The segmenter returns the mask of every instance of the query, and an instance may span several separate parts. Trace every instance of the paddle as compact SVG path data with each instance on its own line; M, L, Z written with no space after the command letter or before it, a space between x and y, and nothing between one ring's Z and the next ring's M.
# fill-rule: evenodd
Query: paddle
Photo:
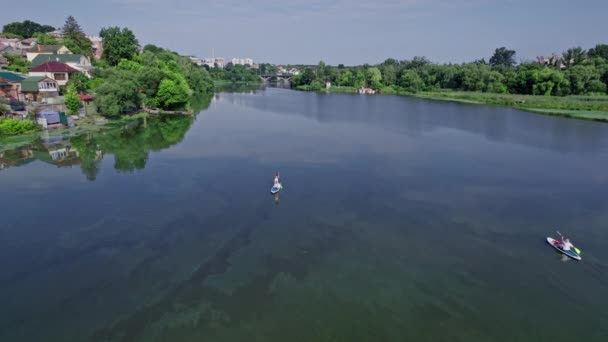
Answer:
M581 252L577 247L573 246L576 253L580 255L581 255ZM558 231L556 231L558 235L563 238L563 235Z

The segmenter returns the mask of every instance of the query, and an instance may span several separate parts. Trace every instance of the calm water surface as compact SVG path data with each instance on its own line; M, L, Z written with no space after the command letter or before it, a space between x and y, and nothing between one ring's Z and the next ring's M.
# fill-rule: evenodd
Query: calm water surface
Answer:
M98 134L84 134L70 138L52 135L17 149L0 151L0 209L0 341L586 341L608 341L608 125L536 115L509 109L384 96L323 95L270 88L250 93L221 93L194 119L132 121ZM583 262L564 261L545 242L545 236L556 236L556 228L570 235L583 252ZM275 170L281 171L284 189L277 199L268 193Z

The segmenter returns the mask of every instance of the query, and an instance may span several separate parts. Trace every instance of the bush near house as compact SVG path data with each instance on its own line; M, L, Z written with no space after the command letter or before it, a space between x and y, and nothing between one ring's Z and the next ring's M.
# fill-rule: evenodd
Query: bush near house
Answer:
M27 120L7 119L0 119L0 137L4 137L34 132L40 128L36 124L31 121Z

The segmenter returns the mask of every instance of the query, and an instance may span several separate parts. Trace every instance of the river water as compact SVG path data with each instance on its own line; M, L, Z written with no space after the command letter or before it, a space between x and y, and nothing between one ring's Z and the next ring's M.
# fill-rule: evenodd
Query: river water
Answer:
M430 101L406 97L320 94L268 88L254 91L218 93L196 118L132 120L102 131L70 137L52 134L15 149L0 148L0 209L0 341L567 341L608 341L608 125L532 114L505 108ZM570 236L582 251L583 261L565 260L544 241L548 235L557 238L556 229ZM276 198L269 193L275 171L280 171L284 189Z

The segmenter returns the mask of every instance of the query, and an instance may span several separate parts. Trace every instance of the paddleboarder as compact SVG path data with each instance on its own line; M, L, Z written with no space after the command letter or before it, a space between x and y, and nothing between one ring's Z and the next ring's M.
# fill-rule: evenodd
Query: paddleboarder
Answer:
M279 172L277 171L274 178L274 185L275 185L279 184Z
M565 251L569 251L574 248L574 245L571 243L569 238L564 238L562 235L562 249Z

